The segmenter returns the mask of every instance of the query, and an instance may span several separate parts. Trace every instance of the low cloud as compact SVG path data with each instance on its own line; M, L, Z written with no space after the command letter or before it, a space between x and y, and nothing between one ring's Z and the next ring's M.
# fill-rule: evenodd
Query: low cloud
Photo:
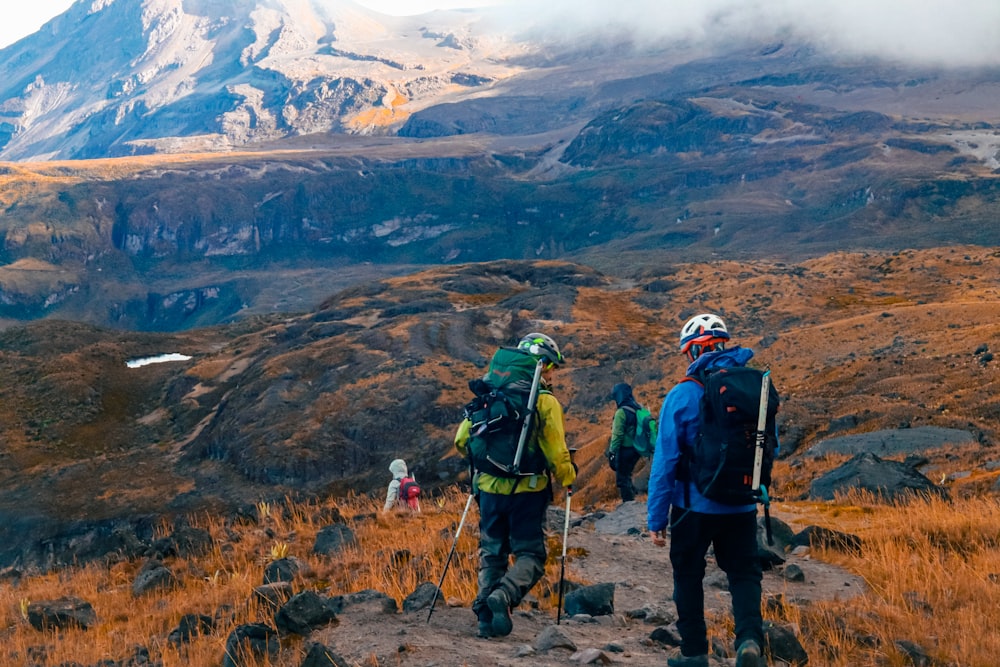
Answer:
M745 40L764 41L800 38L827 50L847 55L880 57L913 64L951 66L1000 66L1000 3L996 0L702 0L695 2L672 0L546 0L509 0L496 8L508 27L563 42L625 34L639 44L673 42L686 44L723 45Z

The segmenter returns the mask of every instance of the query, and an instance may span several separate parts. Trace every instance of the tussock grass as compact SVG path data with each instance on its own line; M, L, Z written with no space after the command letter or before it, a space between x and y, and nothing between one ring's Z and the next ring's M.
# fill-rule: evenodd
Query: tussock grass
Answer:
M381 499L356 496L325 501L260 504L256 519L233 523L214 516L192 516L189 523L212 533L215 546L203 556L165 560L179 581L175 588L134 597L131 586L145 559L120 559L31 576L0 585L0 665L49 664L96 664L106 659L123 660L142 645L167 667L219 665L226 637L240 623L273 622L272 610L254 600L253 589L263 583L263 570L272 559L285 555L301 560L307 567L294 587L332 595L376 588L400 603L422 582L438 582L468 496L457 487L423 501L423 513L381 513ZM895 505L880 504L865 494L853 494L829 503L786 502L803 520L860 536L865 543L861 557L817 547L812 556L842 566L866 579L869 592L847 600L834 599L800 606L790 602L780 612L768 611L766 617L796 626L813 664L841 667L910 664L894 642L914 641L941 663L974 667L994 664L1000 643L995 627L1000 598L1000 502L992 498L930 499ZM448 571L439 604L470 605L476 590L478 514L471 508ZM66 596L76 596L93 604L99 621L88 630L37 631L24 618L25 605ZM311 553L318 531L343 517L358 539L332 558ZM185 613L214 616L216 629L177 648L166 639ZM298 666L305 652L304 642L292 639L285 642L276 666ZM709 617L711 635L725 638L733 631L728 613ZM543 609L554 605L545 592L555 589L556 580L543 580L535 592ZM555 535L549 540L550 564L557 563L560 540ZM165 524L159 531L166 536L173 528Z
M817 557L841 565L863 577L870 590L863 596L846 602L826 601L800 610L800 620L811 654L830 667L911 664L896 645L897 640L910 641L920 645L933 659L945 664L985 667L996 664L1000 649L1000 635L996 632L1000 595L1000 500L987 497L965 498L950 502L934 497L886 506L867 494L853 493L826 508L828 527L858 535L864 542L863 555L856 557L820 548Z
M152 657L169 666L207 667L220 664L226 637L239 623L273 622L273 612L254 598L253 589L263 583L263 570L272 559L285 555L299 559L307 566L294 588L318 590L330 595L376 589L396 599L398 605L424 581L438 582L468 496L456 488L424 501L422 514L398 513L381 514L381 501L358 495L325 503L260 503L257 522L231 523L214 516L191 517L190 525L210 531L215 547L202 557L168 558L165 562L178 579L176 588L133 597L132 584L146 559L120 560L31 576L0 586L0 635L4 640L0 653L0 665L24 665L44 654L46 664L95 664L104 659L121 660L130 656L138 645L147 647ZM478 529L474 507L467 517L443 586L442 605L450 599L469 606L476 591ZM26 604L71 596L91 602L99 620L92 628L41 632L33 628L22 613ZM358 540L331 558L311 553L317 533L339 516L347 520ZM185 613L213 616L217 626L212 634L195 638L178 649L166 640ZM285 645L277 665L298 665L303 656ZM168 535L173 529L165 524L159 533Z

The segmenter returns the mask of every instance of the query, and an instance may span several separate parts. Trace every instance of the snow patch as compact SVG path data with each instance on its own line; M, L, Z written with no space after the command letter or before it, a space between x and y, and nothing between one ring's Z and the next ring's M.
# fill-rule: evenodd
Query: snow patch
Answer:
M174 361L182 361L191 360L191 356L175 353L169 353L151 357L142 358L126 361L127 368L136 368L152 364Z

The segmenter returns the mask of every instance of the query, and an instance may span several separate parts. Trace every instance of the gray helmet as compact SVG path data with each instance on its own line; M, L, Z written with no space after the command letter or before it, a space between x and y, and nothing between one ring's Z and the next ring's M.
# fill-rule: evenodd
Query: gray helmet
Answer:
M530 333L522 337L516 349L524 351L540 359L543 358L555 365L561 365L564 359L555 341L550 337L544 334L538 333Z

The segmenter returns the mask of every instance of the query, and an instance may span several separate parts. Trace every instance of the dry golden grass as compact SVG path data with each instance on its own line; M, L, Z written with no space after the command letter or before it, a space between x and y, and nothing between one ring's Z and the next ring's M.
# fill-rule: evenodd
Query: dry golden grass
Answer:
M309 565L300 586L334 595L374 588L401 602L424 581L438 582L467 496L453 488L439 497L425 500L422 514L381 514L381 502L364 497L352 497L322 506L288 502L279 507L261 505L258 523L228 525L217 517L193 517L191 523L212 533L216 547L204 557L168 559L167 565L178 578L177 588L134 598L131 586L143 563L142 559L73 568L23 579L19 584L0 587L0 624L5 642L0 657L1 665L24 665L29 655L46 654L47 664L95 664L101 660L127 658L137 646L144 646L166 666L206 667L219 664L227 635L240 623L273 622L271 610L254 601L253 589L263 583L263 571L268 562L286 553ZM23 617L24 604L73 596L92 603L99 622L88 630L73 629L39 633ZM476 589L476 512L470 511L442 588L441 604L451 597L470 605ZM359 542L331 558L311 553L316 535L334 510L349 520ZM179 652L166 639L184 614L218 614L216 632L194 639ZM302 656L286 649L276 665L298 665Z
M0 665L25 665L28 656L44 654L48 664L95 664L102 660L127 658L137 646L144 646L167 667L218 665L227 636L238 623L273 622L272 611L254 601L253 589L261 583L266 563L287 553L309 565L296 586L333 595L375 588L400 602L424 581L438 582L468 496L456 487L424 500L422 514L381 513L381 500L355 496L319 503L287 503L258 506L258 521L230 524L213 516L192 517L191 524L209 530L216 546L203 557L167 559L179 582L175 589L134 597L131 588L143 559L96 564L33 576L0 587L0 625L4 639ZM842 566L864 578L870 591L851 600L830 600L768 613L768 617L796 625L813 664L843 667L908 664L893 642L911 639L944 664L987 667L1000 652L1000 637L995 627L1000 600L1000 501L979 496L950 502L935 499L887 506L859 493L831 503L783 503L784 507L807 521L857 535L865 542L862 557L817 548L813 556ZM25 605L72 595L92 603L99 620L91 629L38 632L24 618ZM476 512L469 513L444 582L440 605L450 600L469 606L476 591ZM311 552L316 535L337 513L348 521L359 541L333 558L317 556ZM215 632L196 638L179 650L166 641L184 613L217 615ZM303 654L293 639L274 665L298 665ZM713 635L728 637L732 620L723 613L709 619ZM543 608L553 606L543 595L557 582L544 580L536 590ZM606 499L614 496L613 480L598 480ZM559 536L550 538L552 561L559 556Z
M861 557L820 548L815 556L843 566L864 578L870 590L865 595L848 601L831 600L795 610L793 620L801 626L809 654L820 664L838 667L912 664L894 643L902 639L918 644L939 664L985 667L995 665L1000 649L1000 635L996 631L1000 594L997 578L1000 568L1000 503L995 498L975 497L949 502L936 498L886 506L863 494L852 494L833 503L813 506L809 511L825 517L823 525L860 536L864 544Z

